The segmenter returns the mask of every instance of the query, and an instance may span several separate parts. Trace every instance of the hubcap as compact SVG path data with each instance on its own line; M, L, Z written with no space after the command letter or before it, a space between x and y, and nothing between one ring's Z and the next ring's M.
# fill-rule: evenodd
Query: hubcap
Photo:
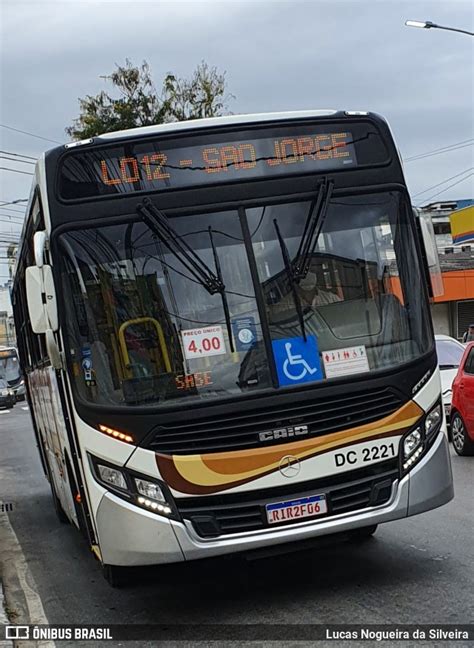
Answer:
M456 416L453 422L452 432L452 436L453 444L457 450L462 450L464 443L464 429L463 424L460 418Z

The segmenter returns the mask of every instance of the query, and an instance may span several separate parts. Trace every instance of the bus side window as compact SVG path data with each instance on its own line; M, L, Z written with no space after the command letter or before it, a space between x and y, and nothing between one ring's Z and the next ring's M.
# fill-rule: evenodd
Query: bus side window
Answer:
M27 244L18 263L17 272L21 278L14 298L21 308L21 322L17 317L16 326L19 343L20 355L24 368L32 370L44 365L48 358L46 350L45 335L41 334L37 335L33 333L30 322L26 296L26 288L24 278L26 268L35 264L33 244L33 238L36 231L42 231L45 227L39 192L39 190L32 205L28 220L25 236Z

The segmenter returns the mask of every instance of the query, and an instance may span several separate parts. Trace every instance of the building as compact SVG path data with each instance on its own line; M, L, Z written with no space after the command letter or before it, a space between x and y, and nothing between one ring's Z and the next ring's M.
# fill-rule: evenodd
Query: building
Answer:
M432 203L423 207L421 211L430 213L436 236L444 287L444 295L435 298L431 308L435 333L450 335L456 338L461 339L469 324L474 323L474 199L465 199Z
M9 279L4 285L0 285L0 346L16 346L16 337L13 316L10 294L12 284L14 267L17 248L16 244L10 244L7 249L7 263Z
M5 285L0 287L0 346L15 346L16 340L15 332L12 309L10 298L10 281Z
M430 214L435 232L439 249L453 245L453 239L451 233L451 215L458 211L474 205L474 199L461 199L450 201L440 201L427 204L421 208L422 212Z

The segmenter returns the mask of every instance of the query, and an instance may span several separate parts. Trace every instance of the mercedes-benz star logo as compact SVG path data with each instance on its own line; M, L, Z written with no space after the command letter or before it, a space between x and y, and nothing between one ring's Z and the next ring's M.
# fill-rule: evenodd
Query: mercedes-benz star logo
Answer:
M287 455L280 460L279 466L279 470L282 475L288 478L292 478L299 474L301 468L300 461L296 457L291 455Z

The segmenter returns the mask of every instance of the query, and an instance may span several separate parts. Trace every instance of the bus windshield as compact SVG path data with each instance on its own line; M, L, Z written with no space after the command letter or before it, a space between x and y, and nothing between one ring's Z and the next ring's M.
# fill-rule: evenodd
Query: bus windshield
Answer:
M16 384L21 377L20 365L18 359L17 353L15 349L0 349L0 379L6 380L11 385Z
M279 228L291 260L295 258L311 205L310 201L299 201L168 218L170 225L214 273L218 262L227 297L210 293L148 225L134 214L117 213L121 222L98 222L96 227L72 229L60 236L68 353L78 394L86 401L107 405L179 405L179 399L199 402L287 386L276 373L273 355L278 353L279 344L306 339L312 342L318 368L310 380L314 382L396 367L416 359L431 349L432 341L426 302L420 298L421 274L408 204L397 191L332 197L320 235L310 257L306 274L292 288L277 234ZM227 301L230 318L223 312Z

